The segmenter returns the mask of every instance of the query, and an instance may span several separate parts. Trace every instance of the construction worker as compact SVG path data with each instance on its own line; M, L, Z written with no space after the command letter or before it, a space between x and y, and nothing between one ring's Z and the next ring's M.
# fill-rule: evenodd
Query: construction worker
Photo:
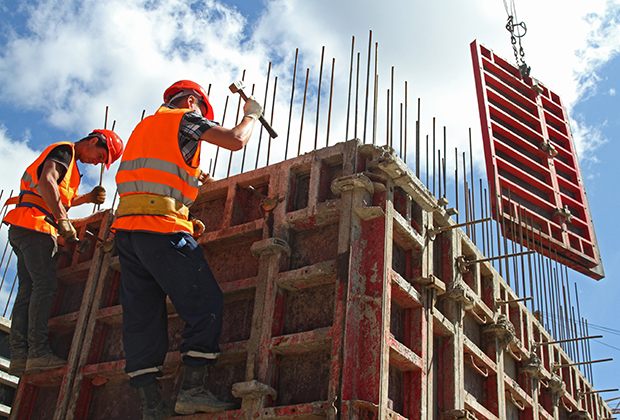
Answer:
M103 187L97 186L89 194L77 195L81 177L76 161L96 165L103 162L108 167L121 156L124 144L117 134L109 130L95 130L77 143L61 142L50 145L25 171L22 177L19 196L8 200L6 204L16 204L16 208L7 213L3 222L9 225L9 240L16 255L19 286L13 310L10 337L11 359L9 373L16 376L31 374L62 367L66 364L65 360L53 354L48 341L48 324L53 298L58 288L54 256L57 250L57 234L68 242L76 241L77 233L66 214L70 207L90 203L102 204L107 196ZM57 222L58 229L49 224Z
M250 139L256 119L262 115L263 109L253 97L245 103L243 120L233 129L223 128L213 121L214 115L207 93L199 84L185 79L173 84L164 92L164 103L156 113L138 124L129 140L116 177L120 200L113 228L116 232L115 244L121 267L121 302L123 310L123 341L126 358L125 372L131 377L129 384L138 390L145 420L165 419L174 414L172 407L160 397L157 384L168 348L166 296L170 298L178 314L186 323L182 336L184 340L180 349L184 365L183 382L174 408L178 414L192 414L198 412L216 412L234 408L234 404L219 401L207 388L208 368L217 362L222 324L223 295L196 240L205 229L201 221L192 219L188 209L197 197L199 181L208 182L210 177L199 169L202 140L233 151L243 148Z

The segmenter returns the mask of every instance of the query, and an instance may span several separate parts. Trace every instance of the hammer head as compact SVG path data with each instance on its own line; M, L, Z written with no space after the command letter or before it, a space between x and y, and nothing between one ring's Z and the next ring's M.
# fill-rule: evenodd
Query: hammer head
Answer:
M243 81L236 81L229 86L229 88L232 93L236 93L243 90L245 87L243 83Z

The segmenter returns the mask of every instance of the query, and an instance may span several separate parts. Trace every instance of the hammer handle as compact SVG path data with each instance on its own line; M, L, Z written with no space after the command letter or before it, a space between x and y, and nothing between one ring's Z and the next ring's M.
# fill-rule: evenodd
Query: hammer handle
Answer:
M278 135L275 131L265 119L262 115L261 115L258 120L267 131L272 139L278 137ZM241 89L239 89L238 92L243 99L243 100L247 102L248 98L244 91Z

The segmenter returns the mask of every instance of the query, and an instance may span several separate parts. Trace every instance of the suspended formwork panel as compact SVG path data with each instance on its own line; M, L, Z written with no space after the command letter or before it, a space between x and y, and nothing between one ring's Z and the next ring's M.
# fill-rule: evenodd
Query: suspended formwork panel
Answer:
M186 419L350 419L474 419L483 420L580 418L598 420L611 417L611 412L580 371L553 339L488 262L459 267L459 256L471 262L484 256L460 228L434 233L455 223L391 148L362 145L356 139L279 163L202 186L191 212L206 224L206 233L198 240L225 296L224 324L221 339L222 356L211 374L210 388L220 399L236 403L236 409L221 413L192 415ZM58 296L52 331L53 349L70 360L67 368L21 379L13 419L130 420L141 418L138 393L129 387L121 338L122 312L119 300L120 265L114 253L102 253L97 249L90 260L67 264L59 272L65 283L81 290ZM183 323L169 305L169 351L163 367L162 394L170 402L180 387L182 363L178 349ZM102 233L109 221L98 214L82 223Z
M523 79L518 69L474 40L471 47L486 161L487 174L490 187L493 215L501 223L504 235L510 239L536 249L572 268L596 279L604 278L603 267L567 113L559 95L532 77ZM542 240L533 244L527 243L526 236L537 237L540 232ZM524 236L523 231L532 233Z

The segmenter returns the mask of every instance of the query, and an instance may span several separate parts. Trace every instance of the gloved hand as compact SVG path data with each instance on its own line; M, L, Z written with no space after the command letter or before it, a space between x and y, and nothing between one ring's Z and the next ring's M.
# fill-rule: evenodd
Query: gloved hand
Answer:
M199 174L199 181L203 184L209 183L215 181L213 177L208 173L206 173L201 170Z
M203 222L201 220L197 219L192 219L193 231L193 235L192 235L194 239L198 239L204 232L205 230L205 226Z
M256 120L263 115L263 108L256 100L254 96L249 97L244 106L244 116L248 116Z
M97 186L89 193L90 197L89 203L99 204L103 204L105 202L106 196L106 191L104 187L100 186Z
M77 232L71 223L69 219L62 218L58 220L58 233L65 241L70 242L75 242L77 239Z

